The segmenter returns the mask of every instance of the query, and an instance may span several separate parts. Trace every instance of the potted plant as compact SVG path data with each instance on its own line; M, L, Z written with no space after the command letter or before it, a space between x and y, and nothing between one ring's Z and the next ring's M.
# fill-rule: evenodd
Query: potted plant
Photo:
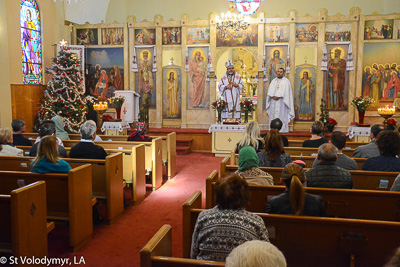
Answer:
M248 122L248 116L249 112L251 112L255 110L255 107L253 101L249 99L244 99L246 100L242 100L240 103L241 110L243 111L245 115L244 122L245 123L247 124Z
M123 104L125 101L125 97L121 95L119 96L115 96L108 99L109 102L115 107L117 115L117 120L120 120L121 113L121 109Z
M213 102L212 105L213 109L217 111L218 115L218 118L217 123L220 124L222 123L222 112L227 106L227 102L220 98Z
M327 131L330 133L334 131L333 130L335 126L336 124L337 126L337 121L335 119L331 118L329 118L329 120L326 126L327 127Z
M397 121L392 118L391 118L387 120L387 123L386 128L389 130L394 130L397 124Z
M374 102L374 100L373 99L366 96L365 97L359 96L361 97L357 97L352 100L351 103L357 110L359 114L359 123L361 126L364 122L364 118L365 112Z

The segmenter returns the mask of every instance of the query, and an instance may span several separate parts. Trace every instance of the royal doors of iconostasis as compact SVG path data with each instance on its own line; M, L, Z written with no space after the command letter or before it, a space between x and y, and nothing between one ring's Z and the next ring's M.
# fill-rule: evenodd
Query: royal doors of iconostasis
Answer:
M257 97L258 77L257 73L259 69L257 62L257 48L255 47L244 48L238 47L233 47L231 48L225 48L217 50L217 55L218 57L216 67L217 84L216 89L216 99L221 98L225 98L221 94L218 87L220 80L226 73L226 68L225 63L229 60L233 60L235 72L239 74L244 84L243 90L240 94L240 100L250 99L257 102ZM256 118L256 112L250 114L249 119L254 121Z

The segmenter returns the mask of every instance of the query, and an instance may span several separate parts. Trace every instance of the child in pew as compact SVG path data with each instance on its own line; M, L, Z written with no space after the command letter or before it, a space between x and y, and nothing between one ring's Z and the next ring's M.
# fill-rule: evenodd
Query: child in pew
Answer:
M20 149L16 148L12 145L13 141L13 136L11 131L8 127L4 129L0 129L0 156L23 156L23 151Z
M137 123L136 123L134 132L128 137L127 141L131 141L146 142L151 142L152 140L152 138L150 136L146 135L147 129L147 124L145 123L139 122Z
M278 214L288 214L310 216L317 216L324 217L325 213L323 205L323 200L321 196L314 195L305 193L303 184L306 180L305 172L297 163L291 163L286 165L282 172L281 183L284 183L286 187L286 191L278 196L274 197L268 201L267 213Z
M52 136L45 136L39 142L37 154L35 158L31 163L31 172L44 174L47 173L68 173L71 168L67 162L59 158L58 147L56 137Z

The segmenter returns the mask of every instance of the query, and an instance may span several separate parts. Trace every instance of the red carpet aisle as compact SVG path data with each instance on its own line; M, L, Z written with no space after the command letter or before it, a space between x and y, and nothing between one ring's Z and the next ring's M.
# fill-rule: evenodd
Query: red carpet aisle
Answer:
M86 266L139 266L140 262L140 250L163 224L171 224L173 231L173 256L182 257L182 205L196 189L203 191L203 204L205 197L205 180L212 170L219 169L222 158L216 158L211 154L191 153L193 154L177 156L177 175L171 180L165 183L161 188L156 191L151 193L144 201L137 206L132 206L126 209L122 217L113 225L103 225L94 227L93 239L83 248L78 253L63 253L61 255L54 250L66 251L63 245L63 248L50 247L55 243L53 239L60 238L69 238L65 236L51 237L49 241L49 257L69 257L78 256L78 261L82 255L86 262Z

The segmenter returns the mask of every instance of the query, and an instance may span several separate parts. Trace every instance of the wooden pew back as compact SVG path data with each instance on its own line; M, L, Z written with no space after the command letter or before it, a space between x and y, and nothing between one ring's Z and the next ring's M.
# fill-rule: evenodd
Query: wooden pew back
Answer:
M400 192L392 192L365 190L347 189L312 188L305 188L306 193L318 195L323 197L325 212L327 217L332 217L390 221L400 221ZM281 194L286 190L286 186L271 186L249 185L250 198L246 209L252 212L258 212L262 213L266 212L269 198ZM216 180L210 176L206 181L206 210L216 206L215 195L215 188Z
M0 194L4 194L18 188L18 180L24 180L26 185L42 180L46 182L47 216L48 219L68 220L70 229L70 245L74 250L78 249L90 240L93 231L92 218L92 174L91 165L87 164L70 170L68 174L43 174L12 171L0 171Z
M285 256L288 266L383 266L399 245L398 237L400 229L400 223L396 222L331 218L266 214L257 213L263 219L268 230L270 242L279 248ZM184 258L189 256L192 235L197 218L202 209L198 209L201 204L201 192L197 190L183 206L183 244Z
M107 156L105 160L85 159L78 159L64 158L63 160L67 161L72 168L75 168L87 164L91 164L92 168L92 188L93 196L99 199L107 199L106 206L107 204L107 221L110 223L120 215L121 215L124 209L123 204L123 183L122 172L123 168L122 161L122 153L118 153ZM35 158L31 157L8 157L0 156L0 170L9 171L23 171L30 172L30 162Z
M42 258L47 256L48 247L47 243L46 200L46 185L44 181L39 181L11 191L6 195L0 195L0 252L9 253L16 257L22 256Z
M398 172L377 172L371 171L349 170L350 174L352 175L353 183L353 188L363 190L381 190L386 191L390 190L395 179L399 174ZM231 174L238 170L238 165L228 165L230 161L230 157L226 157L221 161L220 168L220 176L223 177ZM280 185L280 179L283 168L281 167L260 167L260 169L272 175L274 181L274 185ZM307 168L304 170L308 170Z

